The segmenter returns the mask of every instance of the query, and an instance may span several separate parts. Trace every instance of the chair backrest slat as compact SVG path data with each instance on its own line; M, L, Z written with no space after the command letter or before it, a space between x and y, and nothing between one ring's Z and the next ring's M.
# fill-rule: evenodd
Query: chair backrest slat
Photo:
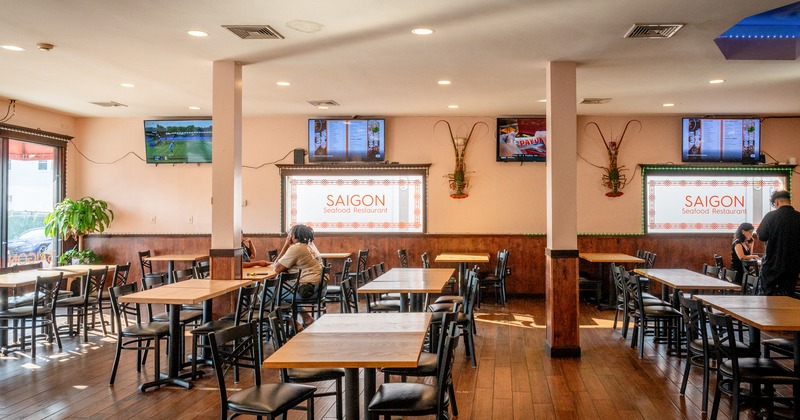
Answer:
M406 249L398 249L397 254L398 252L399 266L399 267L404 268L409 268L408 257Z

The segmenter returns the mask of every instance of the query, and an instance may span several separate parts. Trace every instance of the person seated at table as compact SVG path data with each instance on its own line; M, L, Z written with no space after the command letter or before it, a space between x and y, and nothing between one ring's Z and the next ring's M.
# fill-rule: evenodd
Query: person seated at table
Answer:
M243 251L242 260L242 268L248 268L261 266L265 267L270 264L267 260L254 260L256 254L256 250L254 244L250 238L245 238L242 231L242 247Z
M322 260L319 252L313 242L314 236L313 229L303 224L297 224L290 229L285 242L275 262L275 274L292 270L301 270L300 284L297 290L297 296L301 298L309 298L317 292L316 287L319 282L322 271ZM304 325L309 325L314 319L306 311L300 312Z
M750 223L745 222L739 225L735 233L731 248L731 269L737 272L734 281L737 284L741 284L746 270L741 261L758 259L758 255L751 255L754 241L753 234L755 227Z

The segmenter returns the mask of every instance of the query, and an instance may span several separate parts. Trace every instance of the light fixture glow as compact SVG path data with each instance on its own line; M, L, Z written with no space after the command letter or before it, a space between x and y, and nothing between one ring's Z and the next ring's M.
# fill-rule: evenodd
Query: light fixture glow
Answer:
M411 31L411 33L417 35L429 35L434 33L435 31L431 29L425 28L416 28Z
M24 48L12 45L3 45L2 48L7 50L20 52L25 50Z
M447 80L441 80L437 82L440 85L450 85L451 83L451 81Z
M280 81L276 83L279 86L289 86L292 84L289 82L284 81Z
M448 108L452 109L456 109L459 108L459 105L448 105Z
M322 106L318 106L318 109L324 109L322 110L329 109L329 107L328 106L324 106L320 105Z
M189 35L195 37L207 37L208 35L208 33L201 31L195 30L191 30L186 33Z
M540 99L536 102L542 103L546 103L547 101L547 99Z
M120 86L128 88L134 88L135 86L134 84L130 83L121 83Z
M664 107L673 107L676 105L673 103L665 103L661 105Z
M725 82L725 80L723 79L714 79L709 81L710 84L720 84Z
M188 109L193 110L200 110L201 108L197 106L189 106Z

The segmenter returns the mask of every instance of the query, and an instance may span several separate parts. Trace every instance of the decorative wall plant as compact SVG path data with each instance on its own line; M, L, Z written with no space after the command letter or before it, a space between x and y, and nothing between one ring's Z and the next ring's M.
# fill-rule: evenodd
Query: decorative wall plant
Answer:
M440 123L446 124L449 132L450 140L454 150L455 160L455 166L453 172L444 176L448 179L450 190L450 197L459 199L468 197L467 189L469 185L465 163L465 156L467 148L476 127L481 124L487 127L487 133L489 129L487 124L483 122L476 122L470 130L469 134L465 137L456 137L453 133L452 129L448 121L444 120L438 120L434 127Z
M591 165L604 170L604 174L602 177L602 185L610 190L605 195L609 197L618 197L623 195L622 189L627 185L627 177L623 172L627 171L626 167L618 165L618 154L628 129L632 123L638 123L639 129L636 134L641 133L642 123L638 120L629 120L618 140L613 137L613 131L610 136L611 141L607 141L602 131L597 123L593 122L589 122L584 129L585 133L589 136L589 130L590 126L595 127L606 148L609 161L608 166L601 166L592 164L586 161Z

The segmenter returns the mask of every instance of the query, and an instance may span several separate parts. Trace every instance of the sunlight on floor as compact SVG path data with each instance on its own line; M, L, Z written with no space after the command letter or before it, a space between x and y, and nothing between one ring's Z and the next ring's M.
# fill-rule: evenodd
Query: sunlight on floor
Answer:
M535 317L529 314L515 313L475 313L476 322L510 326L515 327L534 329L538 328L542 329L546 328L544 317ZM592 322L579 325L580 329L611 329L613 325L613 320L597 318L590 318Z

